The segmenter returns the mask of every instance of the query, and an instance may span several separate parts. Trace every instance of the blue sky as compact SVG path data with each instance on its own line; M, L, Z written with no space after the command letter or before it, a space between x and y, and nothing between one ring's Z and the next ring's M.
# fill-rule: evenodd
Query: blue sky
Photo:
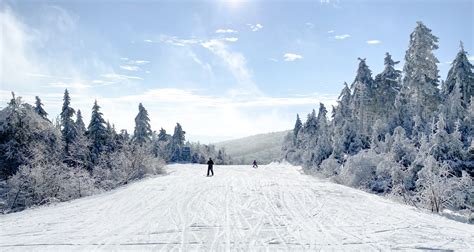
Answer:
M1 38L0 91L1 107L9 100L10 91L14 91L32 104L35 94L41 97L51 118L58 116L64 88L69 88L72 98L72 106L81 110L87 121L94 99L98 100L106 117L120 129L125 128L132 132L139 102L143 102L150 114L153 130L163 127L171 132L176 121L182 123L189 139L209 142L260 133L288 129L293 126L296 112L305 115L322 102L329 106L334 103L345 81L353 82L359 57L367 58L367 62L375 75L382 70L384 53L389 52L402 64L409 37L418 20L422 21L440 38L439 49L435 52L440 62L439 66L441 78L445 78L450 62L454 57L462 40L468 53L473 51L474 1L237 1L1 1L0 6Z

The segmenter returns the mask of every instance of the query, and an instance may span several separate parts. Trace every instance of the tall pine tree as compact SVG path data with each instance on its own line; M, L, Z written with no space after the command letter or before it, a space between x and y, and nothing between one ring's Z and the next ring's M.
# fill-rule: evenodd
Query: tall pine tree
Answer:
M293 140L295 141L293 141L296 146L296 140L298 136L298 132L300 131L302 127L302 123L300 119L299 114L297 114L297 117L293 131Z
M367 65L365 59L359 58L359 64L356 77L354 81L351 86L352 91L351 102L351 106L353 117L357 121L358 131L362 134L367 136L367 139L370 134L371 125L375 122L375 107L374 99L372 99L374 90L374 82L372 78L371 71Z
M87 131L87 135L91 142L91 151L92 161L94 164L98 162L99 154L105 149L104 146L105 146L108 134L105 124L106 124L102 114L100 111L100 107L95 100L92 110L91 120L88 127Z
M468 61L467 53L464 49L463 43L460 41L460 49L452 63L451 69L449 70L447 78L445 82L444 91L445 96L449 96L453 92L458 92L455 87L457 83L460 89L459 91L461 94L461 103L465 109L469 106L471 98L474 96L474 75L473 70L474 66Z
M69 147L73 141L74 141L77 135L77 130L74 122L72 118L75 114L75 110L71 107L70 106L70 99L68 90L66 89L64 93L62 111L60 115L61 119L61 128L62 138L65 144L65 150L66 154L69 154Z
M385 56L384 63L385 67L382 73L378 74L375 78L376 87L375 96L375 110L378 118L383 119L386 123L393 113L395 109L394 105L395 101L397 95L400 90L400 83L401 71L395 69L395 65L399 63L399 61L394 61L391 57L391 55L387 52Z
M176 126L175 125L174 133L171 140L171 145L170 149L171 155L171 161L174 162L180 161L181 153L181 149L184 145L185 139L185 131L183 131L182 127L178 122Z
M83 134L87 133L86 132L86 130L85 123L83 122L83 118L80 110L78 110L76 116L76 122L75 122L78 133Z
M141 103L139 105L139 112L137 116L135 118L135 127L133 139L134 142L141 145L142 144L150 141L151 140L152 132L150 124L150 119L149 119L147 110L145 109Z
M438 107L440 100L438 73L437 63L440 63L432 51L438 49L438 38L432 34L430 29L425 26L422 22L417 22L417 26L410 36L410 40L409 47L405 55L405 64L403 70L404 75L403 84L408 92L410 104L414 109L414 113L419 116L424 123L431 121L434 112Z

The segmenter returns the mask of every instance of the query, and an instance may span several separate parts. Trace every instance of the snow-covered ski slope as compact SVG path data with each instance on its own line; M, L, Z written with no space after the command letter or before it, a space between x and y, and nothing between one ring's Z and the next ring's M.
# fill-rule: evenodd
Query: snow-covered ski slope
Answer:
M169 175L147 179L107 193L46 207L0 216L0 251L20 250L29 251L47 250L64 251L130 250L179 251L197 250L210 251L273 251L278 250L305 251L322 250L326 251L427 250L440 249L474 251L474 226L454 221L381 198L377 196L301 174L299 168L288 165L271 164L254 169L249 166L215 166L215 177L205 177L206 167L199 165L172 165L167 167Z

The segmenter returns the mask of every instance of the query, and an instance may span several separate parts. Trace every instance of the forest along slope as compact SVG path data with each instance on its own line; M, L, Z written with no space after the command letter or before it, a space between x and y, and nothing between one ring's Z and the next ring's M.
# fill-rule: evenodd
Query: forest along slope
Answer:
M169 175L151 178L102 194L46 207L0 216L0 251L19 250L113 250L117 249L162 250L180 249L185 250L199 249L208 250L257 250L261 249L306 250L310 249L339 250L421 249L474 250L474 226L450 220L381 198L377 196L301 174L300 168L284 164L271 164L257 169L246 166L215 166L215 177L205 177L206 167L201 165L171 165L167 167Z

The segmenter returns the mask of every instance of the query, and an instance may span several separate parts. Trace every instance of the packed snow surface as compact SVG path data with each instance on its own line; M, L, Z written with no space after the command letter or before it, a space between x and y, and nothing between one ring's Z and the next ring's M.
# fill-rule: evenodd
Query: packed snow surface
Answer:
M302 174L300 168L284 164L272 164L256 169L246 166L215 166L215 177L205 177L207 167L200 165L171 165L167 167L168 175L146 179L113 191L60 204L0 216L0 251L21 250L27 251L48 250L68 251L73 250L95 251L100 250L220 250L253 250L312 250L351 251L433 249L474 251L474 226L451 220L370 194Z

